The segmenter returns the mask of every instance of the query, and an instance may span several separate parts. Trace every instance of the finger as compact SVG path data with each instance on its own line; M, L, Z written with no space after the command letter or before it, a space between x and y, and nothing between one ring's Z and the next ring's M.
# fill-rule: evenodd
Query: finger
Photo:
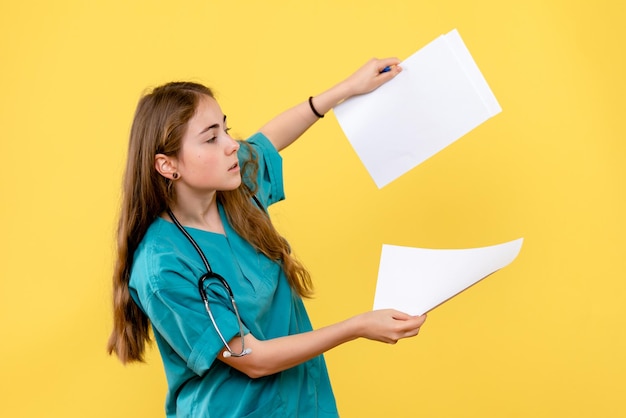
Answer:
M399 311L395 310L391 310L391 315L393 319L400 320L408 320L412 318L412 316L406 313Z
M400 62L399 58L394 57L391 57L387 58L381 59L377 61L377 67L379 72L383 72L383 71L386 67L390 67L391 70L391 68L399 66Z
M391 65L393 66L388 66L379 71L378 76L380 78L387 78L389 79L394 77L402 71L401 67L397 65Z
M417 327L410 330L409 330L405 333L405 337L413 337L418 335L421 329L421 327Z

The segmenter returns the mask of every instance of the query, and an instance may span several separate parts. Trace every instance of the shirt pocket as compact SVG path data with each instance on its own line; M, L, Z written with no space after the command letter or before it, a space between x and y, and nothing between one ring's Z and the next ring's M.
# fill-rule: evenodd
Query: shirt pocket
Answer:
M287 412L285 403L279 394L275 394L275 396L272 396L268 402L259 406L258 408L251 412L246 415L242 416L242 418L283 418L291 416Z

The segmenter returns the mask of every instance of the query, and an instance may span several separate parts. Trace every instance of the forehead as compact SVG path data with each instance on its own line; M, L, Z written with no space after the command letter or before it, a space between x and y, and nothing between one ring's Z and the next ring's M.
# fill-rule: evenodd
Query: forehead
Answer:
M224 117L222 110L216 100L210 96L202 95L199 100L194 114L188 123L188 132L192 134L198 134L210 126L217 124L221 125L223 123Z

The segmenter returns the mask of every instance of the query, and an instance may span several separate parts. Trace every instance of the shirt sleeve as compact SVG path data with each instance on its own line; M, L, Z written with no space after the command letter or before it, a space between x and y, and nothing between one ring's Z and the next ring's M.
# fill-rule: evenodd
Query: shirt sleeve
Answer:
M223 343L211 321L199 293L197 279L202 273L189 268L176 255L159 257L157 265L147 266L148 277L136 291L140 304L150 320L155 331L186 364L188 368L200 375L207 371L224 347ZM215 278L206 281L205 288L210 308L219 330L226 341L230 341L234 337L239 335L240 329L226 290ZM244 334L249 332L244 326ZM194 276L194 281L188 278Z
M252 136L246 141L251 147L253 151L258 157L258 171L255 179L257 184L256 195L265 208L285 198L283 174L282 158L268 138L262 133L258 132ZM239 157L241 165L250 157L249 152L242 146ZM244 181L249 181L249 179L244 179Z

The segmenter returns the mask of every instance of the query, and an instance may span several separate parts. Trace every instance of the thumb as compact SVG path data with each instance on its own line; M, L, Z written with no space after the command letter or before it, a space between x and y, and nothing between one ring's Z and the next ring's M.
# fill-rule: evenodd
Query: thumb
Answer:
M412 316L406 313L400 311L394 310L392 310L391 315L393 319L400 320L407 320L411 318Z

